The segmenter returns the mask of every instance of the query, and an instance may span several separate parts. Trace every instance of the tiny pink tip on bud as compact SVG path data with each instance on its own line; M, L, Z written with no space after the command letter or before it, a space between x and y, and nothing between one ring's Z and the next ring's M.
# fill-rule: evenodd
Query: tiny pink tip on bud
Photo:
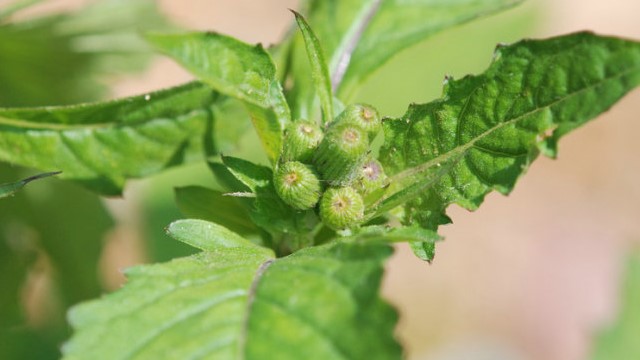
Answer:
M361 176L357 183L357 187L364 195L368 194L385 186L386 180L387 182L387 177L381 164L376 159L370 158L369 160L365 161L361 169Z

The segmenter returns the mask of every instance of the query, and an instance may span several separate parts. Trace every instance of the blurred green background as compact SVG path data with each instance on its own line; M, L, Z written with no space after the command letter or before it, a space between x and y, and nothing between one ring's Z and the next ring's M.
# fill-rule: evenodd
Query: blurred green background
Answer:
M640 199L638 155L640 146L634 138L640 93L636 91L596 122L562 142L559 161L540 160L508 199L494 194L476 214L451 208L454 224L443 230L447 240L439 247L433 266L418 261L402 244L389 264L383 290L385 297L398 307L402 317L398 332L410 359L556 359L613 358L614 350L624 359L632 351L622 339L638 325L612 327L619 307L619 289L629 251L640 238ZM182 217L174 202L173 187L192 185L213 186L213 180L204 163L172 169L150 179L130 182L122 199L101 199L72 184L53 179L36 182L14 197L0 203L0 359L46 359L59 357L59 346L69 334L63 315L68 306L117 288L124 282L121 269L138 263L162 261L191 253L189 248L169 239L162 230L169 222ZM292 20L287 8L298 8L296 0L251 1L44 0L0 21L0 107L66 104L137 94L188 81L190 76L169 60L152 56L136 34L147 29L177 27L225 32L249 42L274 43L284 34ZM604 4L594 0L531 1L515 9L450 30L402 53L370 78L356 100L373 104L386 116L400 116L411 102L426 102L439 96L445 74L460 77L486 69L496 44L586 29L640 39L640 26L637 22L640 4L633 0L613 0ZM237 144L221 144L224 153L262 160L254 132L248 130ZM36 171L0 163L0 184L31 175ZM638 276L627 282L627 303L637 303ZM595 333L610 327L597 349L593 347ZM0 0L0 11L14 1Z

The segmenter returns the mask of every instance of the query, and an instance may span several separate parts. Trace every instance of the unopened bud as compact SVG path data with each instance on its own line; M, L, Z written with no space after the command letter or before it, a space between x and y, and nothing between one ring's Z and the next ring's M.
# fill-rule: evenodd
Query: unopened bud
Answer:
M280 165L274 175L274 184L276 191L282 200L289 205L297 209L302 210L310 209L315 206L319 199L321 194L321 187L319 179L313 170L308 166L296 161L290 161Z
M324 193L320 202L320 217L327 226L335 230L340 230L356 226L361 222L364 216L364 203L362 197L357 191L350 187L342 187L340 188L330 188Z
M357 125L348 123L342 123L331 126L320 144L314 157L314 161L323 179L327 181L332 185L349 185L357 175L357 171L366 157L369 145L368 137L366 131Z

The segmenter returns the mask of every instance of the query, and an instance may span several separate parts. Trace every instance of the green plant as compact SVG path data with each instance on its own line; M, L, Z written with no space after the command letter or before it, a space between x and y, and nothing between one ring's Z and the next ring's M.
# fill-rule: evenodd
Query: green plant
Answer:
M515 5L518 1L460 2L436 8L429 2L355 1L333 2L309 1L305 13L314 30L301 15L294 13L300 32L269 51L223 35L210 33L148 34L147 41L197 76L199 81L174 88L114 102L41 109L0 109L0 159L46 170L63 170L61 176L106 195L118 195L127 179L145 176L198 157L206 156L220 189L184 188L177 190L178 203L195 219L175 221L166 228L169 235L202 251L197 255L128 270L129 283L122 290L74 308L68 317L76 333L63 349L67 358L265 358L399 358L402 350L392 335L397 315L377 294L384 261L391 253L391 242L409 242L418 257L429 261L433 259L438 227L450 221L444 210L453 203L475 210L491 190L507 194L538 154L555 156L559 138L606 110L640 82L640 43L585 33L497 46L492 63L484 73L456 80L446 79L442 98L425 104L413 104L401 119L385 118L379 130L377 111L368 105L351 105L355 91L368 75L397 52L446 27ZM230 156L217 156L224 133L213 131L232 122L218 108L245 105L268 158L269 166ZM313 122L323 134L307 143L293 136L301 118ZM293 188L301 182L302 194Z

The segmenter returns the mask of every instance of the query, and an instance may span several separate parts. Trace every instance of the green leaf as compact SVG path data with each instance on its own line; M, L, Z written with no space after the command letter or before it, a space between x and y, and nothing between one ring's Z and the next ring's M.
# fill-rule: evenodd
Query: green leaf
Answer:
M350 102L357 89L367 77L396 54L436 33L479 17L488 15L512 7L523 0L488 0L484 1L466 0L451 2L428 0L358 0L324 1L316 0L309 3L306 15L322 45L328 60L333 90L343 102ZM297 39L291 66L295 76L293 88L288 95L295 117L309 118L313 112L313 86L304 75L309 73L306 57L298 44L301 40Z
M333 97L330 78L328 69L321 46L318 39L302 15L292 10L291 10L295 16L296 21L303 36L308 57L312 69L311 73L317 94L318 94L323 112L323 117L324 123L330 122L333 118L333 106L332 101Z
M259 188L267 186L272 180L272 170L265 166L257 165L247 160L229 156L222 156L222 162L233 175L253 192L255 193Z
M221 93L242 100L246 102L256 129L270 160L275 161L279 154L282 143L282 132L285 126L290 120L291 116L279 82L276 77L276 69L269 55L260 45L252 46L231 37L213 33L188 33L184 34L149 34L146 39L161 51L171 57L200 79Z
M270 359L401 359L401 349L392 337L397 316L394 310L378 297L383 262L392 252L388 245L377 243L334 243L319 247L305 249L284 258L275 258L269 250L246 243L237 247L227 247L227 240L219 238L219 229L200 222L194 223L194 230L190 232L187 221L169 225L168 232L180 239L190 236L199 238L189 241L206 251L196 255L162 264L136 267L127 271L129 282L124 288L99 300L80 305L72 310L69 317L76 334L63 348L66 359L192 358L199 357L221 359L264 359L267 353Z
M370 8L379 7L364 30L352 54L349 50L349 43L357 38L357 33L346 39L339 49L339 57L332 60L331 67L334 81L338 82L340 74L344 72L340 88L340 97L351 96L364 79L396 54L405 49L422 41L433 34L482 16L486 16L513 7L524 0L487 0L483 1L467 0L443 3L431 0L406 1L402 0L388 0L386 1L368 1ZM342 69L342 59L346 56L350 56L350 61L347 69ZM358 19L362 22L367 21L366 17Z
M431 242L417 241L419 242L410 242L410 246L414 254L420 259L428 262L432 262L435 257L435 243Z
M13 183L0 184L0 199L14 195L18 191L24 187L24 186L32 181L52 176L62 173L58 171L56 172L42 173L24 179Z
M231 230L240 234L252 234L257 233L257 227L249 220L249 214L246 207L236 197L228 196L221 192L197 186L189 186L175 189L176 201L179 208L183 214L190 218L200 219L210 221L221 225Z
M595 360L620 360L640 358L640 344L637 340L640 332L640 294L640 252L636 251L629 259L621 294L620 307L616 322L608 328L601 332L596 341L595 349L591 358Z
M190 219L188 220L179 220L174 222L167 228L167 232L175 239L201 250L210 251L216 251L221 249L242 248L253 248L255 245L241 236L221 225L203 220Z
M441 240L443 238L434 231L417 226L398 227L396 228L380 225L375 225L373 226L367 226L359 229L353 237L360 241L372 241L376 240L386 242L417 242L434 243Z
M546 40L525 40L512 45L497 47L492 65L481 75L469 76L457 81L447 79L442 99L423 105L412 105L402 118L385 121L385 143L381 151L381 160L387 172L392 174L390 192L379 204L379 209L388 209L409 201L405 209L405 221L433 229L449 219L442 213L448 204L455 203L473 211L481 204L486 194L495 189L504 194L511 192L516 181L540 152L555 156L558 138L610 108L615 102L640 83L640 43L608 37L600 37L590 33L578 33Z
M60 178L74 180L93 190L105 195L119 195L127 179L151 175L166 168L213 152L210 129L212 125L210 107L218 98L209 88L200 83L194 82L179 87L115 101L62 107L0 109L0 160L44 170L63 170Z
M354 237L356 240L374 241L374 240L386 242L408 242L415 255L422 260L432 262L435 256L435 246L436 242L444 239L434 231L414 225L413 226L393 228L386 226L371 226L365 227L358 231Z

